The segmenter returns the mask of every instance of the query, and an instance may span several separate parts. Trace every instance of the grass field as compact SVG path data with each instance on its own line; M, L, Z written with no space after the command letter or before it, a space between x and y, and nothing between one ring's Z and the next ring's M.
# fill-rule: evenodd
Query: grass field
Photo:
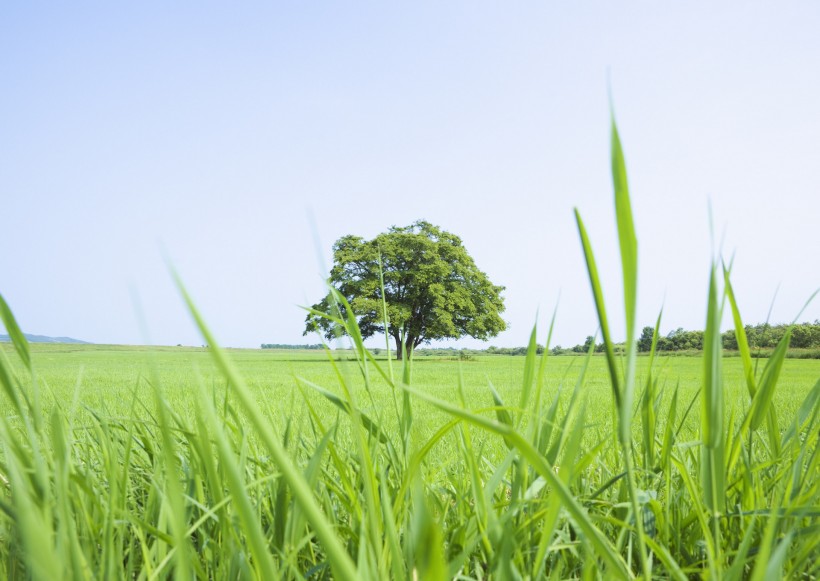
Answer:
M189 420L201 382L218 393L225 393L226 381L207 348L40 344L31 344L32 358L44 387L44 401L70 402L77 395L78 405L124 417L129 416L135 396L152 411L154 405L150 384L156 378L173 410ZM300 399L299 378L333 390L338 380L325 352L312 350L271 350L229 349L228 353L261 405L269 407L269 414L279 414L284 404L289 416ZM505 401L518 401L526 361L524 357L485 355L466 362L444 357L424 357L413 360L413 386L446 399L455 398L460 376L472 408L494 406L488 385L492 384ZM820 360L788 359L784 365L773 403L784 417L792 416L820 376ZM670 357L655 360L655 374L661 388L679 386L681 399L690 401L702 385L703 357ZM582 391L586 397L599 404L589 410L589 422L605 424L611 430L613 399L605 358L599 355L593 357L586 368ZM545 393L549 398L561 388L569 398L585 362L585 357L550 355L545 372ZM741 358L726 357L723 366L727 408L746 406L748 401ZM446 421L447 414L429 405L413 426L418 438L427 438ZM363 390L363 383L353 351L341 350L331 354L352 384ZM389 385L376 375L371 383L375 401L382 406L392 405ZM686 438L697 438L700 410L694 407L685 425ZM319 396L313 396L324 420L336 415L338 409ZM638 381L645 380L648 357L638 358ZM8 344L1 344L8 352L13 348ZM376 359L386 365L385 356ZM761 370L765 361L756 361Z
M130 577L143 579L194 576L201 578L343 578L347 573L329 560L326 549L285 484L282 467L272 460L266 437L275 437L315 491L320 505L361 578L506 578L629 577L639 572L630 522L626 485L616 438L616 409L605 357L549 357L541 371L541 424L531 424L533 406L498 408L497 401L520 402L525 377L533 378L535 357L483 356L469 362L429 357L413 361L409 383L419 392L478 411L476 417L513 426L534 443L562 484L610 545L596 548L541 473L529 467L504 435L470 421L454 422L453 413L421 397L409 399L410 423L389 380L373 372L374 364L389 368L385 359L371 361L366 377L354 352L235 350L226 351L269 432L244 415L219 360L208 349L44 344L30 346L31 373L16 358L12 344L4 344L8 368L20 377L30 376L41 397L18 421L11 398L4 401L4 492L0 560L8 578L47 577L70 564L73 578ZM783 501L771 490L755 490L760 497L722 524L711 549L728 551L716 565L700 519L699 485L673 473L674 467L700 473L702 460L690 452L700 446L701 408L695 403L703 383L704 357L669 357L653 361L655 448L648 456L644 434L647 406L637 406L632 434L648 542L672 564L654 563L652 577L749 576L768 530L765 512ZM820 360L784 360L772 404L786 427L789 418L804 417L796 429L811 451L802 477L808 496L776 518L783 531L770 539L774 551L797 529L802 549L776 563L782 573L810 579L817 573L817 430L805 422L816 417ZM741 357L723 359L725 421L736 423L750 405ZM764 432L747 450L771 459L752 472L774 468ZM323 387L357 406L346 413L307 383ZM650 359L637 359L637 384L648 384ZM22 457L15 476L14 447L41 442ZM677 405L675 434L666 430L673 398ZM39 519L27 523L18 512L23 506ZM36 490L38 470L44 470L46 490ZM600 551L611 553L609 562L588 558ZM759 474L742 488L762 488ZM242 494L248 503L244 519L237 498ZM29 488L23 503L14 483ZM213 399L211 411L204 414L202 398ZM379 523L367 523L379 504ZM366 495L368 473L372 479L373 496ZM44 467L30 453L39 448ZM357 414L364 414L374 422L368 427ZM373 470L362 470L362 453ZM209 463L207 440L215 447Z

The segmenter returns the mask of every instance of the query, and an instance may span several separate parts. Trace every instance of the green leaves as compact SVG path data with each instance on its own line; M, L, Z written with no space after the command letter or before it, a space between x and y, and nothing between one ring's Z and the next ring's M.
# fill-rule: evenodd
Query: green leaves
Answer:
M611 156L616 215L621 259L626 327L626 365L623 380L618 372L614 352L614 344L610 333L599 275L587 233L579 212L575 209L575 214L603 339L618 416L617 429L618 439L623 449L630 498L633 516L640 514L634 472L632 466L632 445L631 424L633 409L637 345L635 341L637 294L637 240L635 234L623 152L613 113L611 124ZM641 518L636 518L639 557L644 577L649 578L651 574L650 566L646 556L642 522Z
M491 283L485 274L478 269L458 237L423 220L402 228L394 227L370 241L354 236L345 236L334 244L334 264L328 281L348 302L363 338L367 338L376 333L385 333L395 340L397 357L402 358L402 344L408 353L421 344L431 340L469 336L483 340L496 335L507 326L499 314L505 310L501 293L504 289ZM331 321L311 313L306 320L306 333L321 329L328 339L345 330ZM313 307L314 311L332 313L333 299L327 296Z

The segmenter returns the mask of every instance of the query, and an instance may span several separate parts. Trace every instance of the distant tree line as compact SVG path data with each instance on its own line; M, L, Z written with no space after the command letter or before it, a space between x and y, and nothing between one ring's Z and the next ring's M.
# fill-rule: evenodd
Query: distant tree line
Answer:
M744 329L750 349L770 349L775 347L783 338L790 325L761 323L756 325L746 325ZM658 338L657 351L703 350L703 331L689 331L679 328L666 335ZM820 320L813 323L805 322L792 327L790 347L798 349L820 348ZM644 327L638 342L639 351L649 351L651 347L653 327ZM722 333L722 343L724 348L728 350L738 350L736 331L732 329Z
M744 329L751 348L774 348L782 338L789 326L784 324L774 325L760 324L755 326L746 325ZM804 323L796 325L792 328L790 348L820 348L820 320L815 320L814 323ZM723 346L727 349L737 349L737 339L734 329L723 334Z
M296 344L261 344L261 349L277 349L306 350L304 349L313 350L318 350L323 348L323 344L304 344L300 345Z
M527 352L527 347L503 347L491 346L485 349L457 349L453 347L431 348L421 348L416 350L416 356L448 356L468 360L479 354L524 356ZM656 349L660 352L689 351L698 351L703 349L703 331L692 331L678 328L665 335L659 336ZM744 326L750 349L773 349L783 337L789 324L761 324ZM820 349L820 319L811 323L807 322L795 325L792 329L790 349ZM557 345L551 348L550 352L554 355L587 353L591 347L595 353L604 352L604 343L594 343L594 336L587 336L583 343L567 348ZM649 352L655 328L647 326L643 328L637 342L639 352ZM261 349L323 349L323 344L262 344ZM736 332L732 329L722 334L723 348L729 350L738 350ZM626 349L623 343L616 343L614 347L615 352L622 352ZM542 355L544 348L540 343L537 347L537 353ZM373 351L377 356L386 350L375 348Z
M703 349L703 331L692 331L679 328L658 337L656 350L660 352L685 351L697 351ZM750 349L773 349L782 339L790 325L761 323L756 325L748 325L744 327ZM791 349L820 349L820 319L812 323L806 322L793 326L790 343ZM592 348L596 353L604 352L604 343L597 343L593 346L595 338L588 335L583 343L567 348L557 345L551 349L551 353L556 355L588 352ZM648 326L643 328L637 343L639 352L648 352L651 348L654 328ZM508 348L489 347L484 353L491 354L522 355L526 354L526 347ZM725 350L738 350L736 333L733 329L722 333L722 343ZM614 345L615 352L622 352L626 348L622 342ZM539 346L539 354L544 349Z
M484 351L488 354L511 355L526 355L528 348L526 347L499 347L491 346ZM541 345L537 345L537 353L539 354L543 353L544 347Z
M660 352L681 351L697 351L703 349L703 331L679 328L658 337L656 350ZM750 349L772 349L781 341L790 325L761 323L756 325L748 325L744 327ZM798 349L813 349L820 348L820 319L812 323L806 322L793 326L789 348ZM551 350L554 354L571 353L587 353L595 339L589 335L583 343L567 349L557 346ZM650 351L655 328L648 326L643 328L637 343L639 351L644 352ZM735 329L722 333L722 342L724 349L737 351L738 347ZM594 352L604 352L604 343L594 345ZM623 344L615 344L615 351L624 350Z

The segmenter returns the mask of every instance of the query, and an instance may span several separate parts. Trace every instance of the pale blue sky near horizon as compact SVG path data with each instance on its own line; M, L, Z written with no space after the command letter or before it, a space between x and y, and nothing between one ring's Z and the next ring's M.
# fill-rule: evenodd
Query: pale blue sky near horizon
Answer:
M0 289L25 332L103 343L202 344L175 288L164 255L173 263L222 345L255 348L261 343L315 343L317 337L303 337L304 306L322 296L322 264L330 264L332 242L349 232L365 237L424 218L460 236L479 267L505 288L507 331L485 343L467 339L432 346L523 346L537 317L542 341L553 309L558 306L553 344L574 345L598 328L572 211L577 206L591 231L616 339L624 334L609 158L609 86L624 146L639 243L639 324L651 326L663 306L662 330L703 328L710 260L717 250L734 259L733 283L745 321L791 322L820 281L820 2L781 3L423 2L403 5L382 3L14 3L0 9ZM820 301L814 301L799 319L820 319ZM710 205L716 241L710 240Z

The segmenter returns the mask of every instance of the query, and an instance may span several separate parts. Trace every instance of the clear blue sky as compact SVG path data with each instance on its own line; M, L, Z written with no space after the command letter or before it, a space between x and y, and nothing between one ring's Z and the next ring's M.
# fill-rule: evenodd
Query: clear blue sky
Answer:
M734 281L743 316L749 323L765 320L776 291L772 321L789 322L820 283L820 2L803 2L649 3L574 2L256 3L5 3L0 12L0 288L27 333L70 336L99 343L202 344L170 278L162 252L170 257L223 345L234 346L304 342L302 306L322 296L321 262L330 263L332 242L348 232L366 237L423 218L459 235L481 269L506 289L508 330L489 343L502 346L523 345L539 311L543 328L560 296L555 343L575 345L598 328L571 210L576 205L585 217L598 258L611 311L621 312L609 162L608 77L625 148L640 248L640 324L651 324L664 304L663 331L702 328L711 249L708 207L712 206L717 240L726 256L735 255ZM820 319L820 301L814 302L801 319ZM133 297L138 295L149 337L144 336ZM623 318L613 314L614 335L623 336Z

